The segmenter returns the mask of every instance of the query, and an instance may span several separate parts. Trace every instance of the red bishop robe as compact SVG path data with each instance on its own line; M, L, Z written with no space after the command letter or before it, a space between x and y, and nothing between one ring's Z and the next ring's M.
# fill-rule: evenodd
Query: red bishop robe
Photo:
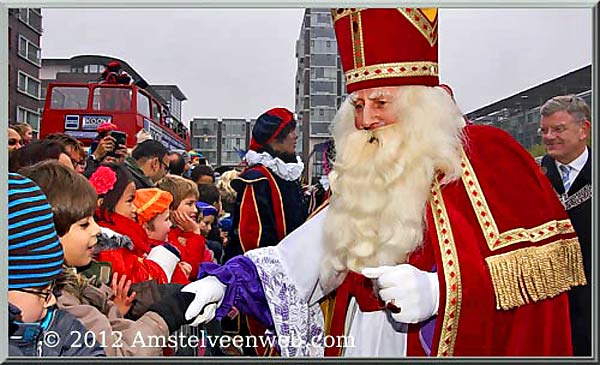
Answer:
M425 244L410 256L409 263L424 271L437 270L440 287L439 306L431 347L431 356L572 356L571 335L567 291L573 286L586 284L579 242L567 215L548 181L529 154L510 136L496 127L466 126L461 179L441 187L437 181L433 186L428 208ZM383 306L373 293L370 281L352 272L337 290L329 335L342 335L349 296L355 296L362 311L380 310ZM419 335L422 324L409 325L407 356L425 356ZM328 348L325 355L335 356L340 354L340 348Z

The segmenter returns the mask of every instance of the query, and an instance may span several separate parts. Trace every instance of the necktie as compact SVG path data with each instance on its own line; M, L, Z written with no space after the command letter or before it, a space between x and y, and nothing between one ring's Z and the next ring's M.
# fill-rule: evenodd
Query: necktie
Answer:
M565 192L568 192L569 189L571 184L569 179L570 173L570 167L565 165L560 165L559 168L561 172L563 185L565 189Z

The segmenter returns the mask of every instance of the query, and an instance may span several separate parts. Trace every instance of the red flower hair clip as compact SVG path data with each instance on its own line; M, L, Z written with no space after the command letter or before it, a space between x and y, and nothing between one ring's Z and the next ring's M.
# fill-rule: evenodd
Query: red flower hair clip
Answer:
M104 166L100 166L91 176L89 180L91 184L95 189L98 195L101 196L113 189L116 182L117 181L116 174L111 168Z

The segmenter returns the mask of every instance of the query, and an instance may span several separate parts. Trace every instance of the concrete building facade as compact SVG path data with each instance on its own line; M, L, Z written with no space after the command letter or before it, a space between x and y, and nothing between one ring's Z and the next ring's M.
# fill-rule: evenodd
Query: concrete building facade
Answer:
M305 181L313 183L326 173L323 168L323 153L314 153L316 145L323 143L331 138L330 127L336 112L346 95L344 79L331 17L330 9L322 8L311 8L305 10L304 18L296 46L296 56L298 64L296 78L296 110L302 143L299 143L301 155L305 164Z

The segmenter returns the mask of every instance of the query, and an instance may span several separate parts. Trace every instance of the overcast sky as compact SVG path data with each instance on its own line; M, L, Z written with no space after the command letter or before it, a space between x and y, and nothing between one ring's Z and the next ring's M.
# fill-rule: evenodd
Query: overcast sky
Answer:
M188 99L183 105L183 119L186 123L194 117L233 117L254 118L273 106L282 106L294 110L294 84L297 61L295 57L295 43L299 36L304 10L300 9L87 9L43 9L42 58L67 58L82 54L96 54L116 57L126 61L151 84L177 84ZM592 9L442 9L440 13L439 36L441 81L452 86L459 104L465 113L591 63L592 55Z

